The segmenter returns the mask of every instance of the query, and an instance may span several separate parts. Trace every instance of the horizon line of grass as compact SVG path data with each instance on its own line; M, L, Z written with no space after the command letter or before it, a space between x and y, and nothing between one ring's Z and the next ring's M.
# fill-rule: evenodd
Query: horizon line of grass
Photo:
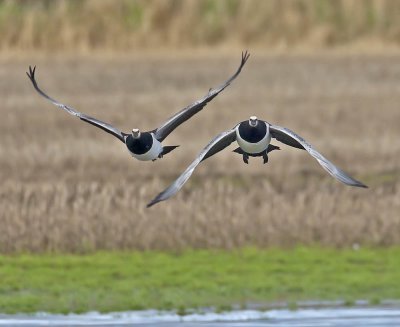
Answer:
M96 311L104 312L149 309L149 308L175 310L183 314L189 309L211 307L226 311L234 305L244 308L251 303L271 303L285 301L295 307L296 301L311 300L342 300L350 304L359 299L366 299L375 304L384 299L400 299L400 289L397 284L400 279L400 247L381 248L339 249L312 247L299 247L291 249L268 249L246 248L231 251L215 250L187 250L180 253L170 253L153 251L137 252L100 252L82 255L58 254L35 255L29 254L0 256L0 313L46 312L61 313Z

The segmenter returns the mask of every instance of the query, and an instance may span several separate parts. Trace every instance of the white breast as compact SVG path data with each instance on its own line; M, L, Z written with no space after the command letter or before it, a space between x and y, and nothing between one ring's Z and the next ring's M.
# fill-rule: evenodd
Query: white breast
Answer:
M257 154L262 152L267 149L268 146L271 140L271 136L269 132L269 127L267 124L267 130L266 134L263 139L262 139L256 143L252 143L242 139L239 133L239 126L236 127L236 135L237 141L241 149L247 153L252 154Z
M152 132L153 143L151 148L146 153L142 154L137 154L130 152L132 156L141 161L148 161L152 160L157 159L160 153L162 152L163 148L161 143L160 143L154 136Z

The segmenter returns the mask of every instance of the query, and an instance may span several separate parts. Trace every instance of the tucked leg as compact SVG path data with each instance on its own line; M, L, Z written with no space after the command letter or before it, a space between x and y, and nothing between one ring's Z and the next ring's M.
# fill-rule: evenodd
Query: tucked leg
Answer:
M249 155L247 153L243 153L243 160L246 164L250 163L248 162L249 158Z
M268 156L267 151L265 151L262 156L263 156L263 164L269 163L268 162Z
M269 143L267 150L262 153L263 158L263 162L264 164L268 163L268 153L274 150L280 150L280 147L270 144Z

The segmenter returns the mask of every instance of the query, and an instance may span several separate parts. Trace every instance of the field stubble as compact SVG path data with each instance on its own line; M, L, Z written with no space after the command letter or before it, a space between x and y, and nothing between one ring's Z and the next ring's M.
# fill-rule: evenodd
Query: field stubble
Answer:
M109 122L127 132L132 128L151 129L225 79L235 70L239 57L238 53L228 58L222 57L99 60L6 61L0 67L0 92L2 99L0 129L0 224L1 228L0 251L4 253L55 251L82 252L103 249L136 249L231 248L248 245L265 246L289 246L300 243L332 246L400 244L400 142L400 110L400 62L398 57L373 56L329 57L320 56L288 57L258 57L254 53L239 78L201 113L179 128L164 143L182 146L161 160L152 163L140 162L131 158L122 144L105 133L70 116L47 103L35 93L24 73L29 64L37 64L37 78L41 86L51 95L85 113ZM365 190L347 187L332 179L305 152L282 145L280 152L272 152L268 165L262 165L261 159L251 159L248 166L243 164L241 157L227 150L204 162L176 197L151 209L145 209L146 203L174 179L214 135L253 114L276 124L288 127L299 133L332 161L371 187Z

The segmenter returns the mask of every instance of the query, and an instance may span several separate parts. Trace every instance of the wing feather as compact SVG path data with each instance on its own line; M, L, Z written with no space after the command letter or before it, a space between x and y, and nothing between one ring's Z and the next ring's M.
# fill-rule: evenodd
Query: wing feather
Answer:
M156 196L153 200L148 203L147 208L161 201L166 200L176 194L180 190L190 177L196 168L202 161L211 156L222 150L228 146L236 140L236 134L235 128L231 130L227 131L220 134L211 141L199 154L196 158L178 178L168 187L163 191Z
M343 183L351 186L367 188L367 186L361 182L353 178L346 173L327 159L321 154L317 151L305 140L294 132L289 129L282 127L278 126L270 125L270 132L273 137L282 142L289 145L294 147L303 149L307 151L310 155L316 159L319 163L330 175L338 180Z
M183 109L171 117L164 123L160 127L155 130L155 136L160 142L164 140L171 132L181 124L190 118L201 110L213 99L228 86L229 86L234 79L239 75L243 67L248 59L250 55L246 50L246 52L242 52L242 56L240 65L235 74L222 84L218 87L214 89L210 89L208 93L202 98Z
M124 137L125 133L123 133L116 128L109 124L84 114L77 111L73 108L63 104L52 98L42 91L37 84L35 76L36 65L33 69L29 65L29 74L27 71L27 75L31 81L36 91L42 96L56 106L72 115L77 117L86 122L95 126L116 137L124 143L125 143Z

